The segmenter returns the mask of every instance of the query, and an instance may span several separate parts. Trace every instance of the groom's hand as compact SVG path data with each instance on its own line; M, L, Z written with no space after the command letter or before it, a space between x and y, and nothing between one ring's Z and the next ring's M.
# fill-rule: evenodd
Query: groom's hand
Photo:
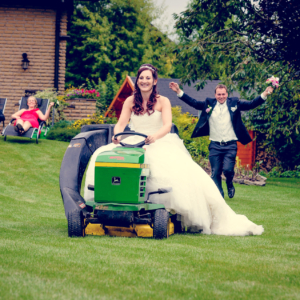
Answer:
M178 84L174 82L170 82L169 84L169 88L171 89L178 94L179 94L181 90L180 89Z
M272 93L274 89L272 89L274 88L270 86L266 88L266 90L262 93L265 98L270 94Z

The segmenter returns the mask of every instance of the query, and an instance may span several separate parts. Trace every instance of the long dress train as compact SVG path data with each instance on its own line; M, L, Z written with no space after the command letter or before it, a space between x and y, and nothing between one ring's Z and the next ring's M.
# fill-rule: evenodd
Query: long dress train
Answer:
M196 163L192 159L185 147L182 140L175 134L170 133L165 136L154 143L143 147L146 151L145 159L147 164L150 164L150 176L147 181L146 190L147 193L165 187L172 187L172 192L160 195L156 194L151 196L151 202L164 204L167 209L174 211L181 215L184 225L196 227L206 234L230 235L234 236L259 235L264 231L262 225L257 225L250 221L246 216L237 214L229 207L221 195L218 189L213 181L205 171ZM158 110L150 115L146 114L138 116L132 113L131 118L131 125L133 130L148 135L157 132L163 125L161 114ZM88 184L94 184L94 167L96 158L99 153L116 148L115 144L111 143L96 150L90 161L86 176L84 195L85 199L90 199L94 197L93 192L87 189ZM133 136L123 140L127 143L136 143L141 141L141 137Z

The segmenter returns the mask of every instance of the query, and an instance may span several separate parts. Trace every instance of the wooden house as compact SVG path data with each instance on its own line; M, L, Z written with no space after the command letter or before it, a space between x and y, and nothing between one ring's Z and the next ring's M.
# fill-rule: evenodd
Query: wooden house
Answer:
M171 103L172 107L179 106L181 107L183 113L187 112L194 116L199 117L199 111L191 107L179 99L174 92L170 90L169 85L171 81L179 83L180 79L159 78L157 85L157 89L160 94L168 97ZM119 90L112 101L105 115L108 116L112 111L116 113L117 118L119 118L122 108L124 102L126 98L130 96L134 90L134 85L136 78L127 76ZM245 146L238 142L238 149L237 156L242 166L249 166L250 169L252 169L255 163L256 151L256 141L252 141L252 142ZM203 90L196 91L194 87L186 85L183 85L183 90L190 96L195 99L204 99L208 97L212 97L215 93L215 86L221 82L218 80L208 81ZM248 132L253 139L255 134L251 131ZM231 96L239 97L238 93L234 92Z

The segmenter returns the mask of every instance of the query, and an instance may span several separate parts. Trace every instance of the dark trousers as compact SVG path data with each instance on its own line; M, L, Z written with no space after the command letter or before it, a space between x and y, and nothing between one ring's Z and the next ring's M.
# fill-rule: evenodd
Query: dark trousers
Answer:
M222 188L222 182L221 177L222 171L226 179L227 188L231 188L233 186L234 168L237 151L237 144L235 143L227 145L220 145L212 141L209 146L209 152L210 150L209 158L212 172L211 177L217 186L219 190L224 198L224 192Z

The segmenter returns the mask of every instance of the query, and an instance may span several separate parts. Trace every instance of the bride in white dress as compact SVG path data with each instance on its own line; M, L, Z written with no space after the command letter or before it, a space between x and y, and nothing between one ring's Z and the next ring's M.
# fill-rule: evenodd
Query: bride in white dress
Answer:
M149 64L144 64L138 71L134 94L125 100L120 118L114 129L114 134L123 132L129 120L133 130L147 135L146 145L142 148L146 149L145 159L147 164L150 164L150 176L147 181L147 192L155 191L159 188L172 187L172 192L165 194L155 194L151 196L151 202L164 204L167 209L181 215L184 226L202 229L203 234L233 235L231 236L260 235L264 230L262 226L254 224L243 215L236 214L226 203L214 182L204 170L197 164L192 159L178 135L169 133L172 125L171 105L169 99L158 94L156 90L157 76L157 69ZM88 184L94 185L94 167L96 158L99 153L112 149L119 145L120 137L115 141L113 136L113 143L99 148L93 155L90 161L86 176L84 195L84 199L90 199L94 197L93 192L87 189ZM136 143L141 141L141 137L133 136L123 139L125 143Z

